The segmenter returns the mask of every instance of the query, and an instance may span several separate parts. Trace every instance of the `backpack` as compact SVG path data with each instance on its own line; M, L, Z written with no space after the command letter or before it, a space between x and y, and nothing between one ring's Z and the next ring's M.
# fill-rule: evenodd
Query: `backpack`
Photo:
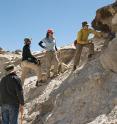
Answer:
M77 40L74 41L74 46L78 45L77 44Z

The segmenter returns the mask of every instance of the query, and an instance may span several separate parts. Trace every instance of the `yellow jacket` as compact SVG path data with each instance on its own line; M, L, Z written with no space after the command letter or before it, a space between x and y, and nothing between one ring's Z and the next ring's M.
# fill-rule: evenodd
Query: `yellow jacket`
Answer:
M100 37L100 33L95 31L96 30L90 29L82 29L78 32L77 37L77 43L80 44L88 44L89 43L88 38L89 34L94 34L96 36Z

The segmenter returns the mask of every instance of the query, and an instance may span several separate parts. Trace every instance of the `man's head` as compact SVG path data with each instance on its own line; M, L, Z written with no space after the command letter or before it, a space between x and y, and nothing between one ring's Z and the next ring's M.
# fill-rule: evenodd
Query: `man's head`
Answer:
M10 73L15 72L13 63L12 65L9 65L5 67L4 68L7 73Z
M24 44L29 45L31 44L31 40L29 38L25 38L24 40Z
M84 29L88 29L89 25L87 22L88 21L84 21L83 23L82 21L82 28Z

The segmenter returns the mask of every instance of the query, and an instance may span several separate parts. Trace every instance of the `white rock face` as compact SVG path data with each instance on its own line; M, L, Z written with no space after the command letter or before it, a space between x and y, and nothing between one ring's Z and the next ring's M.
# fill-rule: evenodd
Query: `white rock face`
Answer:
M87 124L99 124L97 123L104 124L116 124L117 122L117 106L115 107L114 108L110 113L106 115L107 114L103 114L97 117L93 122Z
M117 38L116 38L114 39L110 42L110 43L108 47L101 56L100 59L101 63L104 68L112 71L117 72Z
M117 86L116 82L113 81L117 80L116 76L109 72L105 72L101 67L96 61L93 61L89 63L79 72L79 75L77 71L76 74L71 74L62 84L56 92L56 96L53 104L54 106L52 110L46 118L44 124L85 124L92 121L97 117L103 114L105 114L105 115L111 111L114 107L114 101L116 98L116 96L117 92L115 87ZM105 118L102 118L102 122L103 120ZM99 122L96 124L100 124Z

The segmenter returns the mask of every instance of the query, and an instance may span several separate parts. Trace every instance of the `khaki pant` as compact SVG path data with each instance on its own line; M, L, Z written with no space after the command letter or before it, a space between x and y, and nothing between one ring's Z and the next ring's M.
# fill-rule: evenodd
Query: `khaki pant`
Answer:
M94 44L92 43L88 43L90 44L77 44L76 47L76 52L74 58L74 66L77 66L79 64L82 51L83 47L88 47L89 49L89 54L94 54Z
M41 66L27 61L22 61L21 65L22 69L22 75L21 76L22 84L23 86L26 76L27 78L27 74L31 68L33 70L36 72L38 79L38 81L42 80Z
M53 51L46 51L46 67L47 65L46 70L47 72L47 76L50 77L50 70L52 63L54 66L54 74L56 75L58 72L58 65L59 61L55 52Z

